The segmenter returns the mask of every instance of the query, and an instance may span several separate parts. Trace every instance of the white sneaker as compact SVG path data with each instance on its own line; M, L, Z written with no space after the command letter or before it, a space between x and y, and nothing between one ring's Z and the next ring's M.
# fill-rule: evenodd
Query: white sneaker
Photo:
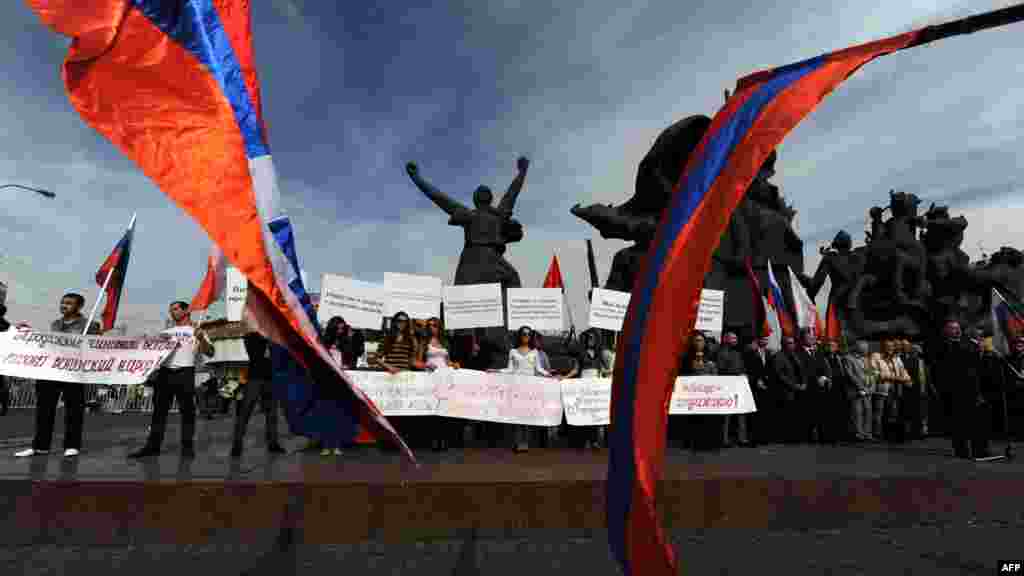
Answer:
M15 457L21 458L34 456L37 455L45 455L49 452L45 450L36 450L32 448L29 448L15 453Z
M65 458L78 456L81 452L77 449L70 448L65 450L63 455Z

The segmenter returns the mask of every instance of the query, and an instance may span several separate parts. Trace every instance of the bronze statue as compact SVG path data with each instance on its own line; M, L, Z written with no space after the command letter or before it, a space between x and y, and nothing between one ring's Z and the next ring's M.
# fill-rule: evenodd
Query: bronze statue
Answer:
M411 162L406 165L406 170L415 185L432 201L449 215L449 225L463 227L465 235L465 242L455 275L454 285L500 283L504 289L522 287L517 270L503 257L507 244L521 241L523 237L523 227L513 216L515 204L523 186L529 165L528 158L520 157L517 163L518 173L496 207L492 205L493 195L489 187L481 185L473 193L474 208L470 209L439 190L420 175L417 165Z
M648 250L662 213L669 203L674 188L689 155L699 142L712 121L706 116L698 115L685 118L670 126L661 133L638 167L633 198L618 206L597 204L585 207L576 204L570 212L596 228L604 238L622 239L633 243L615 254L605 288L630 293L641 262Z
M852 238L848 233L842 230L837 233L829 249L820 251L822 258L814 275L808 284L808 295L814 300L822 287L826 278L831 279L831 289L828 295L829 305L834 306L841 324L844 329L849 325L849 296L851 290L863 271L864 263L863 259L864 251L853 251Z

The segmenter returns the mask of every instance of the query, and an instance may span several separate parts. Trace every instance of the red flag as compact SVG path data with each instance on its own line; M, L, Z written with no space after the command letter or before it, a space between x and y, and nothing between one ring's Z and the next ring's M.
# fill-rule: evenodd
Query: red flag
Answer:
M543 284L542 288L561 288L564 292L564 285L557 256L558 255L553 255L553 257Z
M112 329L115 323L116 319L130 255L135 221L134 215L128 229L108 257L103 263L95 275L95 280L100 287L105 289L106 301L102 316L102 331L106 332Z
M191 302L190 309L194 311L205 311L212 304L222 297L226 283L226 267L222 251L214 244L208 257L207 272L202 284Z
M759 280L752 267L751 258L747 257L744 262L747 272L752 292L754 314L752 328L752 335L755 337L767 338L773 333L767 315L763 294Z
M826 340L839 342L841 338L842 329L834 301L831 299L831 295L826 309L825 332L824 332Z

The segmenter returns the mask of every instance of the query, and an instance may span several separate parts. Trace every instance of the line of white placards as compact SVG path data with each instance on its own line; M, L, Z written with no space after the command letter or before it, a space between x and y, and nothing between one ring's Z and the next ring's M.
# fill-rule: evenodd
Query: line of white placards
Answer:
M394 375L384 372L353 371L345 373L368 395L386 416L441 416L489 422L542 426L556 426L561 423L563 412L568 423L575 426L608 425L610 418L611 379L571 379L561 380L505 373L494 373L458 369L432 372L402 372ZM713 415L750 413L757 411L746 376L685 376L677 378L670 402L669 414Z
M506 290L507 307L503 306L501 284L445 286L440 278L396 273L385 274L383 283L372 283L332 274L323 274L320 293L318 320L323 323L335 316L342 316L350 326L361 329L380 329L382 319L401 311L414 318L443 317L446 329L457 329L529 326L539 331L560 331L565 329L565 297L561 288L515 288ZM596 289L592 293L589 318L589 327L621 331L630 298L630 293ZM724 316L724 291L703 289L696 324L696 330L721 332ZM240 321L246 292L246 281L239 271L228 268L227 315L230 321Z

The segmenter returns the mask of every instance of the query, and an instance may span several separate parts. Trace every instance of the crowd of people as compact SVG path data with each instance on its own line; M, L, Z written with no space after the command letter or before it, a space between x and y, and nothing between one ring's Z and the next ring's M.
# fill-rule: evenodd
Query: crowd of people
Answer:
M992 455L991 438L1019 439L1024 437L1024 335L1013 335L1010 354L1004 358L992 347L992 335L976 329L966 336L959 321L952 318L944 323L942 334L923 347L898 334L885 335L874 349L867 341L819 341L810 329L782 339L780 351L769 350L767 337L741 346L736 332L725 332L720 343L700 332L691 333L679 367L680 375L746 375L758 409L755 413L723 416L670 415L668 425L668 446L680 449L702 450L775 443L905 442L930 436L952 437L955 456L980 459ZM463 337L454 348L440 318L414 320L401 311L391 319L371 363L366 367L367 338L339 317L331 318L323 328L322 343L342 369L366 368L391 372L461 368L491 371L496 344L479 329ZM154 412L146 443L129 457L141 458L160 454L170 406L176 398L181 414L181 453L194 458L195 404L195 367L201 356L213 357L213 342L192 320L187 303L174 301L168 309L173 324L161 334L179 341L179 346L154 377ZM247 388L236 408L232 457L241 457L245 430L257 404L262 405L267 418L266 445L271 453L282 453L277 426L283 391L272 384L277 374L310 377L285 351L252 331L243 338L249 359ZM503 372L553 378L593 378L610 376L615 358L597 329L583 332L571 348L571 362L554 369L540 334L525 325L514 332ZM49 453L58 401L63 396L65 408L64 456L73 457L81 452L84 405L80 385L38 380L35 434L32 447L16 453L20 457ZM561 435L576 449L605 446L605 427L571 427L564 424L551 428L472 422L474 436L492 447L506 446L523 453L533 445L546 447ZM467 422L443 417L391 417L391 421L414 448L445 449L463 447ZM341 397L315 398L315 402L334 403L325 415L349 414L348 427L328 420L312 431L300 431L323 456L341 455L357 434L352 404ZM97 323L86 329L83 296L69 292L60 301L61 316L49 326L52 332L100 333ZM0 410L7 412L6 386L0 385ZM0 310L0 332L9 329L4 310Z

